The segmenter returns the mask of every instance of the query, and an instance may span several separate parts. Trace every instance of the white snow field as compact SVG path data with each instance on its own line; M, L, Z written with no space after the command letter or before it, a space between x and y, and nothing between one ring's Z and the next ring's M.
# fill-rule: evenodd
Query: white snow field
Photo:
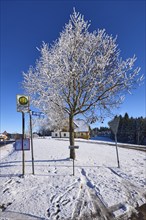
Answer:
M96 219L100 220L109 219L128 219L132 212L136 212L136 207L144 204L146 196L145 190L146 152L129 149L119 148L120 168L117 168L116 150L114 146L96 143L75 142L80 148L76 150L75 173L73 177L72 161L69 157L69 141L50 139L34 139L34 149L35 171L35 175L32 176L31 151L25 151L25 174L24 178L21 177L22 169L22 152L13 150L13 145L11 144L1 148L1 161L0 166L1 170L0 185L0 220L33 220L37 219L44 220L54 220L58 219L63 220L89 220Z

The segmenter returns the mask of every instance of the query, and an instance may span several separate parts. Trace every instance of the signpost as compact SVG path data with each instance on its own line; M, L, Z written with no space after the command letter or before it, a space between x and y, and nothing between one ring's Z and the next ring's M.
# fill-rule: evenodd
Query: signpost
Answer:
M117 138L117 134L120 118L121 117L117 117L112 120L113 121L108 122L108 124L110 127L115 136L116 150L117 158L118 168L120 168L119 157L118 153Z
M22 112L22 173L24 176L25 172L25 159L24 146L23 141L24 143L24 139L25 125L25 119L24 112Z
M31 143L31 147L32 161L32 173L34 176L34 159L33 146L33 140L32 127L32 113L30 109L29 113L30 119L30 129Z
M29 138L25 138L23 141L23 150L22 147L22 139L16 140L15 144L14 145L16 151L20 151L25 150L23 151L30 150L30 139Z
M30 123L30 127L31 145L32 163L32 174L34 174L34 161L33 144L32 126L32 115L42 117L44 117L44 113L43 112L39 112L31 111L30 108L30 101L29 96L23 95L18 95L16 96L17 108L17 112L21 112L22 114L22 138L21 140L17 140L15 144L15 149L17 150L21 150L22 152L22 175L26 174L25 173L25 155L24 151L26 150L30 150L30 139L24 139L25 134L25 113L29 113Z
M33 116L44 117L44 113L42 112L38 112L32 111L32 114Z
M17 111L20 112L29 112L29 96L23 95L17 95Z
M26 174L25 173L25 160L24 145L23 143L24 141L25 124L25 117L24 113L27 112L29 112L29 96L23 95L18 95L16 96L17 100L17 111L22 113L22 142L21 140L22 148L22 175Z
M42 117L40 116L44 117L44 113L42 112L37 112L29 110L30 124L30 129L31 143L31 148L32 162L32 173L34 176L34 160L33 145L33 140L32 125L32 116L35 116Z
M69 149L79 149L79 146L69 146ZM75 169L74 168L75 168L74 163L74 158L73 160L73 177L75 173Z

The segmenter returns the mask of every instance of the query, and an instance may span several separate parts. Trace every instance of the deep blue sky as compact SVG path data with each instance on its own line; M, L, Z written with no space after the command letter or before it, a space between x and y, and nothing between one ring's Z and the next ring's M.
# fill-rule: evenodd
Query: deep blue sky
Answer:
M121 56L124 58L132 57L135 53L137 57L136 65L141 67L141 73L145 75L145 36L146 2L141 0L127 1L80 1L63 1L23 0L16 1L12 0L1 0L1 79L1 92L0 96L1 104L0 110L1 110L1 133L5 130L8 132L21 132L21 113L16 112L16 94L23 94L20 84L22 81L22 71L27 71L30 65L34 65L35 61L39 56L39 53L36 48L41 46L42 42L52 43L58 37L64 26L68 21L73 11L73 6L78 11L84 15L86 20L91 20L91 24L90 31L105 28L107 33L114 36L118 35L117 42L121 51ZM133 92L133 95L128 95L124 103L117 112L123 114L128 111L129 116L137 117L141 116L145 116L145 84ZM102 126L102 123L97 125Z

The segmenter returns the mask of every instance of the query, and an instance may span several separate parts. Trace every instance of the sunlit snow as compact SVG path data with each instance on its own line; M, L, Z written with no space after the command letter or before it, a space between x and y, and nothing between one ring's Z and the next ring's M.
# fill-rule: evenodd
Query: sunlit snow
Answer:
M75 171L75 176L73 176L72 161L69 157L69 141L44 138L34 139L34 149L35 171L35 175L32 176L31 151L25 151L25 174L24 179L20 176L22 172L22 151L13 151L13 145L11 144L1 148L1 170L0 193L0 219L16 219L20 220L35 219L48 219L52 220L59 219L63 220L70 219L101 219L105 219L111 216L119 216L125 213L130 214L136 206L145 203L144 186L145 188L145 169L146 161L145 152L129 149L119 148L120 163L121 167L117 169L116 152L114 146L105 144L96 143L75 142L80 148L76 150Z

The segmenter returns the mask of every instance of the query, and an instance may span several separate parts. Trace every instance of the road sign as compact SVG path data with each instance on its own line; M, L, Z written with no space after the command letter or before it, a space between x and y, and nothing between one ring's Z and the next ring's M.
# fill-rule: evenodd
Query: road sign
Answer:
M79 146L69 146L69 149L79 149Z
M33 116L44 117L44 113L42 112L38 112L32 111L32 114Z
M74 149L79 149L79 146L69 146L69 149L74 150L72 149L76 150ZM73 177L75 175L75 171L74 158L73 161Z
M27 138L23 140L23 150L22 147L22 139L16 140L16 141L14 145L16 151L29 150L30 150L30 140L31 139Z
M108 124L115 135L116 134L117 134L119 124L120 118L121 117L117 117L112 120L113 121L108 122Z
M28 112L29 110L29 96L23 95L17 95L17 111L20 112Z

